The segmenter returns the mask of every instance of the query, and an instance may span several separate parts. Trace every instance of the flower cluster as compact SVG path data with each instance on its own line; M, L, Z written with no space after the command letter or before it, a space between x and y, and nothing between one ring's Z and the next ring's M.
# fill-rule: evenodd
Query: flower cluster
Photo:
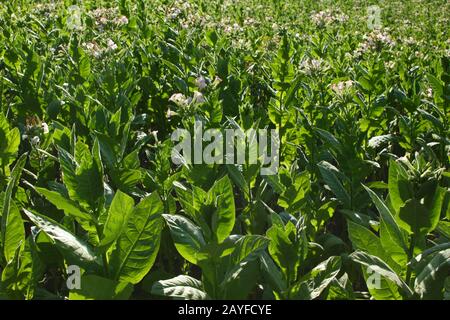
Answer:
M321 58L315 59L306 58L301 62L300 67L303 72L307 75L309 76L313 76L321 73L329 69L329 64Z
M26 118L26 123L24 129L25 132L22 135L22 140L29 140L30 144L34 146L38 146L40 143L42 135L47 135L49 132L49 128L47 123L43 122L38 118L34 116Z
M384 48L390 48L395 46L395 42L387 32L387 31L375 30L368 34L363 37L364 40L359 46L355 52L355 56L360 56L367 52L375 51L379 52Z
M117 8L98 8L91 11L87 14L93 18L98 29L102 30L109 24L116 26L120 26L128 24L128 19L125 15L120 15Z
M349 19L348 15L344 14L339 11L327 10L323 11L320 11L316 13L313 14L311 18L314 23L318 26L323 26L335 23L341 23L345 22Z
M353 86L354 84L352 80L346 80L348 81L343 81L336 83L332 84L331 87L332 91L340 98L344 98L348 96L352 91Z
M32 13L38 16L45 17L45 18L56 17L57 7L55 3L51 2L49 3L39 3L35 4L32 10Z
M169 99L169 101L173 103L178 107L180 111L184 112L185 110L189 110L189 107L192 106L198 105L206 102L206 100L204 96L201 92L195 90L192 97L186 97L184 94L180 93L176 93L172 95ZM169 118L173 116L178 114L179 113L173 111L169 108L166 114L167 118Z
M87 51L89 55L90 55L96 58L100 58L105 53L114 51L118 49L117 45L112 39L108 38L106 42L106 47L102 47L94 40L90 42L84 43L82 45Z

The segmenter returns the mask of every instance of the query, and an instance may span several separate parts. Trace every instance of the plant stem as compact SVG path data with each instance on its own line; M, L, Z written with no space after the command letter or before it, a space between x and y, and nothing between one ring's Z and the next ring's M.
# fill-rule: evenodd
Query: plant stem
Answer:
M104 274L106 278L107 277L109 276L108 266L108 262L107 259L106 252L103 252L101 255L102 259L103 267ZM100 237L100 228L98 224L96 222L95 225L98 237Z
M415 235L412 235L411 237L411 241L408 254L408 261L409 263L412 259L414 254L414 249L416 240ZM406 279L406 283L410 286L411 276L412 271L411 264L408 264L407 269Z

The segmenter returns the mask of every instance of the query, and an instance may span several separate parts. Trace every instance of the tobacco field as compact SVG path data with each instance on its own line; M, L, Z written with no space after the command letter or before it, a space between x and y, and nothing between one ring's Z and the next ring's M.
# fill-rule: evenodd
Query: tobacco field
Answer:
M0 2L0 299L79 299L350 300L450 300L450 2L446 0L363 1L359 0L120 0L52 1L13 0ZM180 128L192 133L197 122L205 129L249 131L274 128L279 133L278 166L275 174L261 174L262 161L200 163L188 161L182 153L174 164L172 132Z

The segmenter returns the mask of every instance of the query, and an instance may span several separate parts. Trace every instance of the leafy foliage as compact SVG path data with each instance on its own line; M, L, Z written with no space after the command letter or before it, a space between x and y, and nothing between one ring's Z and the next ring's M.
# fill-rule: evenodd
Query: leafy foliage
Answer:
M449 130L450 64L448 34L450 3L446 1L392 1L380 3L381 27L370 27L367 2L294 0L278 1L183 0L169 1L79 1L78 7L69 7L73 1L1 1L0 7L0 299L324 299L450 299L450 145ZM278 172L262 176L263 163L245 160L238 164L221 161L211 164L187 161L186 155L174 153L173 131L182 128L194 135L197 122L205 129L278 130L280 141Z

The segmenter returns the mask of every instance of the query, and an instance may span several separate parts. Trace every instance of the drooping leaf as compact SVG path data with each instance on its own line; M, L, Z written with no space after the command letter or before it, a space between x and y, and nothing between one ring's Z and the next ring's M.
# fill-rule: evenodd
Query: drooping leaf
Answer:
M29 210L23 209L24 213L29 217L31 221L49 236L60 250L63 255L69 262L69 263L79 265L87 269L97 270L99 265L101 265L98 258L95 254L93 248L92 248L82 240L78 238L57 222L45 216Z
M81 208L73 201L55 191L51 191L44 188L35 187L36 191L43 195L44 197L59 209L64 211L65 214L71 216L75 218L79 218L84 220L91 221L92 219L89 213L86 212Z
M381 216L381 217L386 224L386 230L390 235L404 250L406 253L408 250L404 238L399 226L396 222L392 213L385 203L381 200L375 192L363 185L363 186L369 194L372 200Z
M305 300L310 300L318 298L322 293L332 282L335 279L339 272L341 267L341 257L333 256L324 261L318 265L310 272L297 284L296 284L292 290L292 293L295 298Z
M347 208L351 208L351 201L350 197L348 193L339 179L336 173L337 169L326 161L323 161L318 164L318 166L321 174L326 183L330 188L332 192L336 195L337 199L341 201Z
M182 216L178 215L173 215L163 214L164 218L168 224L175 246L177 250L183 258L192 263L197 265L199 258L200 252L202 248L206 243L204 239L202 234L201 229L194 224L188 219Z
M208 295L203 291L203 287L201 281L186 275L180 275L176 277L171 279L158 281L153 285L152 290L153 294L162 296L171 297L175 299L192 300L204 300L208 299Z
M437 253L425 267L417 276L415 282L415 290L418 294L421 299L443 299L445 278L450 274L450 249L446 249Z
M389 163L389 181L388 179L389 197L396 213L401 208L407 200L413 198L413 194L412 187L407 179L405 171L401 165L395 161L391 160Z
M362 265L363 266L368 267L379 275L384 277L395 283L407 296L413 296L413 291L409 287L398 274L387 265L384 261L377 257L360 251L354 251L349 257L354 261Z
M220 286L223 290L225 299L245 299L250 291L255 286L258 276L258 257L267 246L269 242L269 239L256 235L249 235L241 237L236 243L234 252L229 257L229 265L226 273Z

